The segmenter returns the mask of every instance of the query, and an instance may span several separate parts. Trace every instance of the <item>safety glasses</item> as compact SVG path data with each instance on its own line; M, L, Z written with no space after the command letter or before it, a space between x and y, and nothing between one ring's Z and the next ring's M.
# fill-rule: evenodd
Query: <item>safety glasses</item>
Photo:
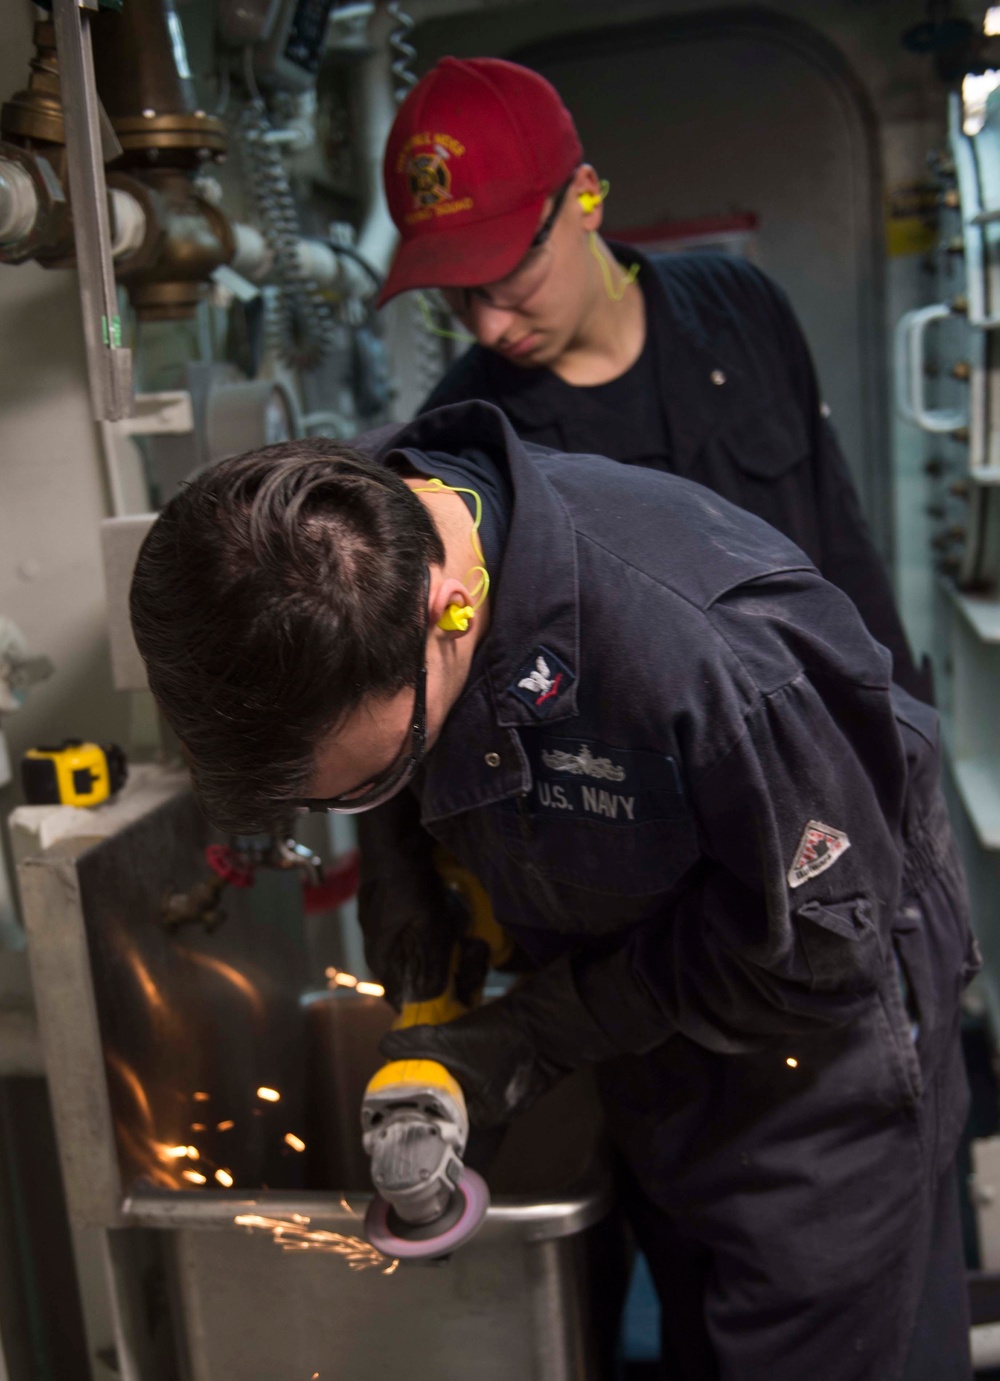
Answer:
M438 290L450 310L459 317L469 312L474 298L502 310L514 311L538 291L548 275L552 255L545 250L573 179L571 177L556 193L551 209L538 228L523 259L504 280L491 286L460 288L442 288Z
M329 811L346 815L360 813L373 809L387 801L406 785L416 772L425 755L427 735L426 704L426 666L424 645L421 641L419 669L416 676L414 705L409 739L395 760L377 776L346 793L331 798L309 798L297 800L291 803L300 809L315 812ZM422 608L426 609L431 573L426 572Z

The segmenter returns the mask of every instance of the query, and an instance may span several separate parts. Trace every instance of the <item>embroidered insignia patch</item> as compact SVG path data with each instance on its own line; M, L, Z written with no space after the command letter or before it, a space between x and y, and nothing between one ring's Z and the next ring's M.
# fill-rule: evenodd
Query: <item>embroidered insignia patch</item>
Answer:
M545 719L558 704L562 696L575 682L576 678L564 662L548 649L542 646L535 649L530 658L520 669L514 682L510 688L514 695L528 705L539 719Z
M533 785L529 798L529 810L541 816L627 826L654 820L670 820L679 832L691 820L676 762L671 757L644 751L624 749L602 743L551 736L538 727L522 729L521 740L531 765Z
M582 743L577 752L568 752L562 749L542 750L541 757L543 764L554 772L568 773L616 782L624 781L627 772L621 765L613 763L608 757L594 756L588 743Z
M410 225L470 210L475 204L472 196L457 196L453 188L453 164L464 156L466 148L461 142L445 132L423 129L411 135L397 152L395 169L404 178L412 201L412 209L404 214L405 222Z
M789 887L794 889L823 872L835 863L837 859L851 847L847 834L820 822L812 820L807 823L800 840L792 863L787 875Z

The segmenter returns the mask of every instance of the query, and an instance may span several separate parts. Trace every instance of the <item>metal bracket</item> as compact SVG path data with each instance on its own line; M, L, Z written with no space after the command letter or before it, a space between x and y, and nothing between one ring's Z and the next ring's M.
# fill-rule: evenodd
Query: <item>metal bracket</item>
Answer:
M185 390L134 395L134 413L115 422L115 431L123 435L182 434L194 431L194 422L191 395Z
M112 421L101 421L101 428L107 478L113 515L117 517L144 512L150 507L139 454L131 439L138 436L193 433L195 426L191 394L185 390L134 395L132 415Z
M88 369L94 417L99 421L114 421L129 416L132 410L132 352L121 345L121 327L113 265L99 104L96 88L90 30L90 12L98 9L98 0L53 0L53 12L65 117L67 157Z

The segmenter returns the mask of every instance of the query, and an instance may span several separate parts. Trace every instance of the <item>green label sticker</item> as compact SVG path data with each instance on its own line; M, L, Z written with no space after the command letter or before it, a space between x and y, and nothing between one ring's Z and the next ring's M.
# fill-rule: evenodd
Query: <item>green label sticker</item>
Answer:
M102 327L102 340L105 345L113 349L121 348L122 336L121 318L117 315L111 318L110 323L106 315L102 315L101 321Z

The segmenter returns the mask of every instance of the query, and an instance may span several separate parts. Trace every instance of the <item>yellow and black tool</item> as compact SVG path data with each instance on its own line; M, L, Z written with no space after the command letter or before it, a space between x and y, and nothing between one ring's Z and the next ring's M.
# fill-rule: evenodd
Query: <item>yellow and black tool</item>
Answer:
M27 802L33 805L49 805L94 806L110 798L123 786L127 776L127 766L124 751L116 745L103 746L78 739L67 739L57 746L43 746L27 750L21 762L22 785Z
M389 1062L371 1079L362 1102L363 1145L371 1158L371 1170L376 1192L365 1219L367 1240L387 1255L406 1260L443 1256L470 1238L482 1223L489 1205L489 1190L481 1177L462 1163L470 1126L462 1088L444 1066L435 1061L418 1059ZM510 955L511 943L495 919L483 885L449 856L439 851L434 860L448 886L459 892L471 917L466 938L480 940L488 946L491 965L502 964ZM454 995L461 950L455 947L448 990L433 1000L405 1005L393 1029L449 1022L471 1010Z

